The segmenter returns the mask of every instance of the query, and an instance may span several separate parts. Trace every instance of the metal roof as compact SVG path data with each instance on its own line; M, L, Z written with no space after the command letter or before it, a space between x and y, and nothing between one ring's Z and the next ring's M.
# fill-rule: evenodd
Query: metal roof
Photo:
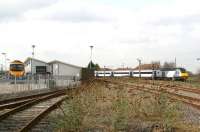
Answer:
M56 60L50 62L47 64L59 63L73 67L78 68L82 68L82 67L74 65L60 61Z
M30 60L34 60L39 62L49 64L47 62L37 59L30 57L29 57L23 62L25 63Z

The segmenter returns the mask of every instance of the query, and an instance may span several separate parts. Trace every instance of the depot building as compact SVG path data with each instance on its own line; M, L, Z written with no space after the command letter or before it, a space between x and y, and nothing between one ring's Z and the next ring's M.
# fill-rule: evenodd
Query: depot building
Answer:
M25 74L27 75L44 74L49 74L57 76L72 76L81 77L81 75L82 67L74 65L60 61L56 60L49 62L47 62L33 58L30 57L26 59L24 63L25 65Z

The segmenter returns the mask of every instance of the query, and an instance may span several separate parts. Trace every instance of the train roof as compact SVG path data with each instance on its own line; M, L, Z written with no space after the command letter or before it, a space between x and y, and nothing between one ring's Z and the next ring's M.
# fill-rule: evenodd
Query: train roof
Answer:
M19 60L15 60L10 63L12 64L17 64L15 63L20 64L25 64L21 61Z
M179 69L185 71L187 70L184 68L178 67L176 68L160 68L161 71L171 71Z

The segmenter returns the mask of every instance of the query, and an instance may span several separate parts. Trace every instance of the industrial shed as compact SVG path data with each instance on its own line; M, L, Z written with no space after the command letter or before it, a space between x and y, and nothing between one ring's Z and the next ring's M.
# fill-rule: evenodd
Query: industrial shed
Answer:
M52 75L65 76L73 76L81 78L79 77L81 77L81 73L82 67L81 67L74 65L63 62L57 60L53 60L55 61L52 61L48 63L50 67L50 73L51 71Z
M81 75L82 67L70 64L56 60L52 61L48 63L44 61L43 61L33 58L30 57L26 59L24 63L25 65L25 71L26 75L29 74L33 75L36 74L50 74L54 76L70 76L75 77L80 79L81 77Z
M32 74L30 75L39 74L45 74L50 72L49 65L49 64L45 62L34 58L28 57L25 61L24 63L25 67L25 74Z

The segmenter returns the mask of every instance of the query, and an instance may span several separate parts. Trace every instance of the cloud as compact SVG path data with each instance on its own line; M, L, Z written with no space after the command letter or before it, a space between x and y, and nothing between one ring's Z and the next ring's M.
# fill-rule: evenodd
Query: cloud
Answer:
M84 66L88 63L90 55L90 50L89 45L94 45L94 61L99 63L102 66L106 65L119 66L124 63L128 66L135 67L137 64L136 58L141 57L147 63L155 60L159 60L163 61L168 60L173 60L176 56L178 63L194 71L198 68L194 63L195 58L198 57L199 41L200 28L199 24L200 20L200 13L199 2L195 0L188 1L184 0L173 0L166 5L155 2L153 4L144 4L147 2L143 2L144 5L136 9L132 9L137 5L131 6L136 2L130 2L124 1L122 8L119 4L115 7L115 1L110 1L109 4L103 4L103 2L93 1L60 0L56 1L52 0L50 2L46 0L33 0L29 1L21 0L14 0L10 3L5 1L3 7L0 3L1 16L0 20L12 19L13 21L8 23L0 23L0 39L1 49L5 51L13 58L24 58L31 55L31 45L36 43L36 56L39 59L51 60L53 58ZM20 19L22 21L15 21L16 19ZM123 8L128 4L127 8ZM17 52L23 49L20 53ZM183 59L186 58L187 62Z
M194 24L199 24L200 22L200 13L198 14L196 14L184 16L173 17L172 15L172 17L168 17L162 18L154 23L152 23L159 26L160 25L164 25L166 26L175 25L190 26Z
M9 1L5 0L1 0L0 3L0 21L8 21L13 20L20 19L21 15L22 17L24 13L30 10L33 10L45 7L46 6L48 6L52 4L58 0L27 0L29 1L25 0L13 0Z
M30 11L25 13L24 16L26 19L37 20L55 21L68 22L108 22L114 20L117 12L116 12L115 8L114 8L110 6L94 3L93 2L89 4L90 3L79 1L80 2L74 1L61 1L49 6L36 10L30 10Z

